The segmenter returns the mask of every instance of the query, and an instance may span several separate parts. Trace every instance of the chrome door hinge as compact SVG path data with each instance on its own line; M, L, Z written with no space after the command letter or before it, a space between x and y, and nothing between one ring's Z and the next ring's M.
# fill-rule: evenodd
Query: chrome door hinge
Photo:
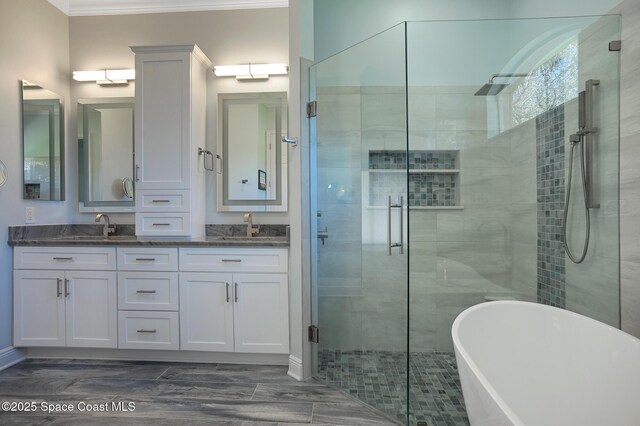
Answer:
M317 101L311 101L307 103L307 118L309 118L316 117L317 113Z
M316 325L312 325L308 327L308 340L313 343L319 343L319 329Z
M621 40L614 40L609 43L609 51L621 51Z

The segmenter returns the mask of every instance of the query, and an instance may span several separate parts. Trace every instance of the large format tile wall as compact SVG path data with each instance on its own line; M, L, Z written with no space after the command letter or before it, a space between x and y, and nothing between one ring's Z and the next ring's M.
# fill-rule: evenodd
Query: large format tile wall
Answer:
M318 291L320 321L323 325L322 347L333 349L403 350L405 346L407 254L400 255L396 248L392 257L386 255L386 209L368 208L366 192L370 150L403 150L406 144L404 108L404 89L395 87L332 88L318 91L318 159L319 204L323 206L318 228L328 227L330 238L319 246ZM485 296L503 296L512 294L510 238L511 214L511 169L510 140L506 138L487 139L486 99L472 96L476 87L436 88L415 88L410 91L410 150L460 150L460 201L464 210L411 210L410 241L411 280L410 299L412 351L451 351L450 327L456 316L467 307L485 300ZM398 213L394 211L393 224L398 225ZM399 237L394 228L394 240Z
M640 0L625 0L615 12L622 13L622 36L620 102L621 123L620 127L620 220L621 284L622 329L635 336L640 338L640 281L638 277L640 273L640 120L639 112L640 108Z
M620 21L618 16L602 17L579 35L579 89L584 90L586 79L597 79L601 82L594 90L594 121L599 127L593 143L593 183L596 201L601 207L590 210L591 228L589 251L583 263L576 265L566 258L566 308L588 316L616 327L620 326L619 231L619 203L618 199L619 147L618 105L619 99L619 69L616 62L620 53L608 51L609 42L620 38ZM574 169L569 216L567 223L567 239L574 252L581 252L584 240L585 226L582 191L579 176L579 161L577 155L574 159ZM570 146L569 137L578 130L578 111L577 100L571 100L565 106L565 152L566 162L565 173L568 173Z

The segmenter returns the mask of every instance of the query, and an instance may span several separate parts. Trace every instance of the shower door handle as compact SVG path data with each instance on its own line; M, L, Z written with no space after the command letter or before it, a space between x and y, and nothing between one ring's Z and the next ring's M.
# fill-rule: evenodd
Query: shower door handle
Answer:
M398 204L391 204L391 196L388 196L387 213L388 224L387 229L387 253L390 257L392 254L392 248L396 247L400 247L400 254L403 254L403 244L404 246L403 237L403 196L400 196ZM392 210L397 208L400 212L399 225L400 223L400 242L396 243L391 243L392 233Z

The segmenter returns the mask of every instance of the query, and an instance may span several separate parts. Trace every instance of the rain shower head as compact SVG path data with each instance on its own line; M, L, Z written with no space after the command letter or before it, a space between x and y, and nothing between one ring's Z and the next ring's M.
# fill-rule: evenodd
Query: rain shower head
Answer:
M510 83L504 83L502 84L498 83L494 83L494 78L517 77L524 77L529 75L525 73L507 73L505 74L494 74L491 78L488 83L482 86L473 96L494 96L498 94L507 87Z
M494 96L501 92L505 88L510 84L499 84L490 82L482 86L473 96Z

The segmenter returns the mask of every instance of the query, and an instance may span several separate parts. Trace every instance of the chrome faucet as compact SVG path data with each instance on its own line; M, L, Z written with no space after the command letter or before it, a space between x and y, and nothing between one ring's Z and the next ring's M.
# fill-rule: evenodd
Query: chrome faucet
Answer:
M103 230L103 235L106 237L110 236L111 234L115 232L116 228L115 224L111 225L110 222L109 218L107 214L97 214L95 220L96 224L97 222L98 224L103 217L105 221L105 224Z
M259 231L259 226L253 227L252 220L252 214L247 212L244 216L244 221L247 222L247 237L253 237L253 235L258 233Z

